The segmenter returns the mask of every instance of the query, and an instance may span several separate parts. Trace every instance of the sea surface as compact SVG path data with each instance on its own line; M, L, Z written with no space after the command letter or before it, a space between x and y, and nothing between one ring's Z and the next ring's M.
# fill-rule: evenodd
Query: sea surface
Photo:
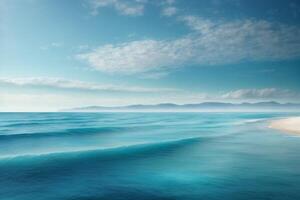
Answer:
M133 199L138 200L158 199L233 200L295 200L300 199L300 136L284 133L268 128L269 120L290 116L300 115L296 113L0 113L0 200L100 200L104 199L113 200Z

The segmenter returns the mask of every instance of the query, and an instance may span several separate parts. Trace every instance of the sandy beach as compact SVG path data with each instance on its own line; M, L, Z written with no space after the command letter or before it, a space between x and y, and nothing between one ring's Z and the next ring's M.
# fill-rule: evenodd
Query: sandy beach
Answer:
M288 118L272 121L270 125L270 128L276 129L287 132L292 133L300 134L300 117L290 117L292 118Z

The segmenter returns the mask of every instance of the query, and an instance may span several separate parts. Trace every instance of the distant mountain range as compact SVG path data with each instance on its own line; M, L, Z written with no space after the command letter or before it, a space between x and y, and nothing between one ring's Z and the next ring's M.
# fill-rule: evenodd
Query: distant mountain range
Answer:
M182 104L182 105L170 103L166 103L151 105L142 105L142 104L123 106L112 107L96 106L91 106L74 108L63 110L61 111L72 112L104 112L115 111L113 112L122 111L136 111L140 112L147 111L169 111L167 112L174 111L203 111L207 112L212 111L267 111L300 111L300 104L290 103L284 103L284 104L272 101L267 102L247 103L237 103L239 104L232 103L212 102L208 102L193 104Z

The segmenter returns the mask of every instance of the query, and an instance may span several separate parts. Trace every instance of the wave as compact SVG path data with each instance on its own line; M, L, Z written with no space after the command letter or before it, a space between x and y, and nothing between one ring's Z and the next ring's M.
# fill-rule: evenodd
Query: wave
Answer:
M9 128L22 127L39 126L50 125L65 124L66 122L70 124L74 124L79 123L86 122L86 120L76 120L72 119L68 120L69 119L63 120L65 119L60 120L54 119L46 119L44 120L33 120L22 122L21 123L19 119L17 122L10 122L3 125L1 127Z
M0 141L2 140L13 139L32 138L40 138L44 137L61 136L59 137L68 136L72 136L79 135L84 136L94 134L100 134L118 132L122 132L131 130L133 128L125 127L90 127L86 128L76 128L68 129L60 131L46 132L40 132L22 133L12 134L0 135Z
M256 119L249 119L244 121L245 124L251 123L255 123L260 122L267 121L270 119L268 118L260 118Z
M87 120L88 119L84 119L68 118L63 117L61 118L54 118L30 119L31 120L24 118L26 119L3 120L1 121L5 124L2 126L7 127L14 127L25 126L36 125L36 124L40 125L55 124L60 123L64 123L68 122L69 123L73 123L91 121L91 119Z
M230 126L234 125L239 126L248 124L252 124L265 121L269 120L270 119L262 118L259 118L255 119L250 119L244 120L246 119L241 119L237 121L225 123L222 124L222 126Z
M14 127L18 127L31 126L40 125L49 124L51 123L39 122L34 122L30 121L32 122L24 122L12 123L5 125L1 126L4 127L10 127L8 128Z
M56 136L63 137L78 136L78 137L82 136L82 137L101 134L124 133L142 131L149 131L153 132L159 129L161 130L162 128L161 126L155 125L148 125L146 126L118 126L96 127L92 127L74 128L70 128L53 131L28 132L16 133L0 133L0 141L19 139L37 139L45 137L58 137ZM51 129L51 127L48 128Z
M140 152L159 151L167 149L174 147L179 148L177 147L183 146L205 140L210 139L210 137L190 137L192 138L187 138L175 140L169 140L162 142L152 142L138 143L127 145L123 145L115 146L104 148L87 148L65 151L57 151L41 153L24 154L12 155L0 156L0 161L5 161L22 159L43 158L61 158L67 156L74 156L76 157L86 155L95 155L100 156L101 154L104 156L115 156L135 153Z

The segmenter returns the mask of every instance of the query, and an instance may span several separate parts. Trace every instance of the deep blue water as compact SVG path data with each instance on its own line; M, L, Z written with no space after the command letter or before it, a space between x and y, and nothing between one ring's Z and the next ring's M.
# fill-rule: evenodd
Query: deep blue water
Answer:
M295 200L300 199L300 137L269 129L267 120L298 114L280 113L0 113L0 200L62 200L135 199L139 200L150 199L201 199L208 200L213 199L230 200L235 199L260 200Z

